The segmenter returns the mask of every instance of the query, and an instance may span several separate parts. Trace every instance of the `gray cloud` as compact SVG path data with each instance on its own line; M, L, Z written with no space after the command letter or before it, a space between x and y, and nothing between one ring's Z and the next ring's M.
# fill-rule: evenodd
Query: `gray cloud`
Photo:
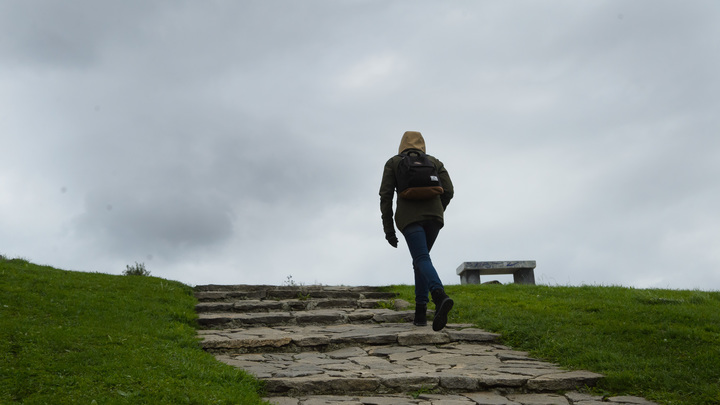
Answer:
M511 5L480 2L317 2L176 3L160 2L3 3L0 7L0 102L3 106L0 133L7 152L0 161L0 246L15 254L66 268L120 272L126 264L148 259L152 273L189 282L283 282L289 273L299 282L372 284L411 283L408 252L386 246L380 225L377 193L383 163L395 152L402 132L411 129L424 132L430 152L444 160L458 189L433 257L445 283L457 282L454 268L464 260L537 259L538 278L550 283L622 284L643 287L718 288L718 215L718 108L717 5L712 2L607 2L600 4L559 3ZM689 268L686 275L677 278L677 268Z

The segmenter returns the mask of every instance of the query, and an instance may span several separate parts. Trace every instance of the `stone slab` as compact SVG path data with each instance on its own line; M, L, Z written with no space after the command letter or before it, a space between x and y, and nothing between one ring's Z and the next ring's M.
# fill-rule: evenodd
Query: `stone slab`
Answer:
M569 392L564 395L551 393L533 393L503 394L487 391L480 391L460 394L421 394L416 397L406 394L380 394L364 396L360 395L315 395L295 397L288 397L276 396L263 398L272 405L328 405L333 404L356 405L566 405L570 404L579 405L632 405L636 404L653 405L658 404L635 397L613 397L604 402L601 396L595 396L573 392Z
M321 326L284 325L272 327L261 327L234 329L204 330L199 335L202 347L208 350L239 348L262 348L264 343L268 348L275 348L285 345L293 345L309 348L320 346L333 345L338 348L354 345L376 345L397 344L402 346L425 345L436 345L454 342L479 343L494 343L489 340L493 336L496 340L500 335L491 334L475 328L455 329L448 327L436 333L429 327L417 327L409 323L390 324L348 325L344 324ZM488 346L471 346L473 350L477 349L483 352L494 350L499 354L514 360L523 358L523 352L516 352L516 356L512 357L509 351ZM472 341L469 337L479 337L477 341Z
M586 371L570 371L565 372L541 375L532 379L527 382L528 389L540 391L551 391L570 390L585 386L594 386L603 376L599 374Z
M562 395L554 394L539 394L532 393L528 394L521 394L509 395L508 399L521 403L523 405L570 405L570 403L566 397Z

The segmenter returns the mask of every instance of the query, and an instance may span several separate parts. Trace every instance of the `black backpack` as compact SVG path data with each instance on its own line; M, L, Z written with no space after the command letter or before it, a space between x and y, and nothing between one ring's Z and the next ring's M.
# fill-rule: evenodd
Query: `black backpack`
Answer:
M425 153L415 150L411 150L399 154L402 158L399 163L396 172L397 188L398 196L406 199L419 200L429 199L441 194L444 192L439 178L437 169L433 163Z

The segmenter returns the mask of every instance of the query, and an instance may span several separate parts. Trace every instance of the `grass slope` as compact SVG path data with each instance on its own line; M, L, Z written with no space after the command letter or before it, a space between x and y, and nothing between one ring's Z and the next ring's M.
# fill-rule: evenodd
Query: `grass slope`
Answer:
M35 265L19 259L8 260L0 255L0 403L55 404L73 403L100 404L130 403L147 404L260 404L260 384L248 374L220 363L199 348L195 330L194 299L190 288L180 283L153 277L122 276L64 271L48 267Z
M0 256L0 403L197 404L260 404L261 383L245 373L220 363L200 349L195 334L195 300L188 285L152 277L120 276L65 271ZM449 322L471 323L502 334L506 344L570 368L585 369L606 374L596 392L612 395L638 395L666 404L697 405L720 405L720 292L633 289L618 287L560 287L515 285L468 285L446 287L456 303ZM413 286L392 286L405 300L414 301Z
M700 405L705 404L720 404L720 292L664 290L643 290L619 287L554 287L509 284L505 285L464 285L447 286L446 290L456 303L448 322L472 323L484 329L501 333L505 342L512 347L529 351L534 355L573 369L584 369L607 375L595 391L609 395L637 395L666 404ZM403 299L414 302L413 286L392 286L392 290L400 293Z

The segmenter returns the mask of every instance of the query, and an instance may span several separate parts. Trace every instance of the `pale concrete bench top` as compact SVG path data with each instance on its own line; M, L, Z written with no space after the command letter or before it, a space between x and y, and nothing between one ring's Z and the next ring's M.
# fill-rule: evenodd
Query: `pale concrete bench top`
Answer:
M480 275L513 274L514 282L520 284L535 284L534 275L534 269L536 266L536 261L494 261L472 262L464 262L457 268L456 273L461 277L461 284L480 284Z

